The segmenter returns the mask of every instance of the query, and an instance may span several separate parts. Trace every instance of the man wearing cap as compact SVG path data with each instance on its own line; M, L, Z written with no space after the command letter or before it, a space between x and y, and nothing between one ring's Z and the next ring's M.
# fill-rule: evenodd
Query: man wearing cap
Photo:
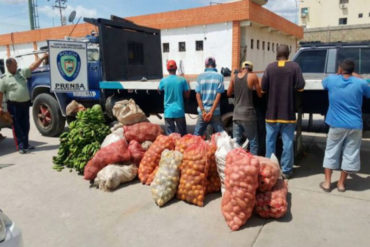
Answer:
M264 73L262 80L262 88L263 92L268 94L266 117L266 157L270 158L273 153L276 153L276 142L278 134L281 134L283 145L283 150L281 158L281 163L283 175L286 179L290 178L293 172L294 156L294 134L296 125L295 104L295 95L297 91L302 92L305 86L305 82L300 68L298 64L292 61L288 61L290 51L288 45L280 45L277 49L277 61L269 64Z
M159 88L160 91L164 91L164 110L165 126L165 130L167 135L176 132L176 126L179 134L183 135L187 134L185 115L184 104L184 95L187 99L190 94L190 88L185 78L176 75L177 67L175 60L169 60L167 64L167 69L169 73L168 77L164 78L160 81Z
M221 98L221 95L224 91L224 79L222 75L217 72L216 66L216 62L214 58L211 57L206 59L205 64L206 69L204 73L200 74L197 79L195 91L196 91L196 97L198 104L198 112L199 114L194 133L194 135L202 136L204 133L208 125L211 124L215 132L222 132L223 130L220 113L220 107L219 103Z
M253 90L256 90L258 97L262 97L261 89L259 81L257 75L251 71L253 71L253 63L249 61L242 62L242 68L239 73L232 77L227 92L228 97L234 96L233 128L233 136L236 140L239 145L242 145L244 133L248 139L250 144L250 152L255 155L259 154L258 153L258 146L257 123L256 111L253 102Z
M12 115L13 120L14 136L18 147L19 153L24 154L35 147L29 145L28 138L30 128L29 115L30 97L27 85L27 81L31 76L31 72L40 66L43 61L48 58L48 54L46 54L41 58L36 61L27 68L23 69L18 69L17 63L14 58L8 58L6 61L7 73L0 79L0 115L3 111L2 104L4 93L7 100L7 105L9 113Z

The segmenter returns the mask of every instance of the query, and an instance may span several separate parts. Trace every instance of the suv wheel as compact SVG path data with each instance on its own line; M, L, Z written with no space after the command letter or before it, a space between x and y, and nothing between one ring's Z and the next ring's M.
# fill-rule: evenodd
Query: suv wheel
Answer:
M59 106L55 98L49 94L43 93L38 95L35 99L33 103L33 107L32 111L35 124L37 128L42 135L52 137L57 136L63 132L65 125L65 119L62 115L60 111Z

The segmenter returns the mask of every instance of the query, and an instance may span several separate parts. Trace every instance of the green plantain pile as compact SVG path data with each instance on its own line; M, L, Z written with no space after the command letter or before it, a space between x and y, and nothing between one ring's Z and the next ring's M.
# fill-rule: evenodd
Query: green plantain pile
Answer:
M69 126L69 130L60 135L60 145L57 156L53 156L54 169L61 171L64 167L73 168L80 174L82 174L87 163L95 154L100 148L100 146L105 137L110 133L109 127L106 125L102 109L100 105L95 105L87 110L78 112L76 119Z

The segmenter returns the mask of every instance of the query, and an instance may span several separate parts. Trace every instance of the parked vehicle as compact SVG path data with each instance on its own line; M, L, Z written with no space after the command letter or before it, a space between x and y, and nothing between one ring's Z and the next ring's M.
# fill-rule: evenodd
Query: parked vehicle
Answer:
M16 226L14 222L10 220L11 219L0 210L0 247L21 247L23 246L23 242L21 230Z

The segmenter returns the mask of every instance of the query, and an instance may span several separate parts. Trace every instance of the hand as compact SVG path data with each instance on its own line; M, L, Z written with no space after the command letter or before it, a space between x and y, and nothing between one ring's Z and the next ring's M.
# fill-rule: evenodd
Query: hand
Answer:
M41 60L42 58L43 60L48 58L50 56L48 55L50 54L46 53L42 56Z
M4 112L2 107L0 107L0 115Z
M209 122L207 120L207 112L203 111L202 113L202 117L205 122Z
M213 116L213 112L211 110L208 114L207 112L207 116L206 119L207 117L207 122L210 122L212 120Z

